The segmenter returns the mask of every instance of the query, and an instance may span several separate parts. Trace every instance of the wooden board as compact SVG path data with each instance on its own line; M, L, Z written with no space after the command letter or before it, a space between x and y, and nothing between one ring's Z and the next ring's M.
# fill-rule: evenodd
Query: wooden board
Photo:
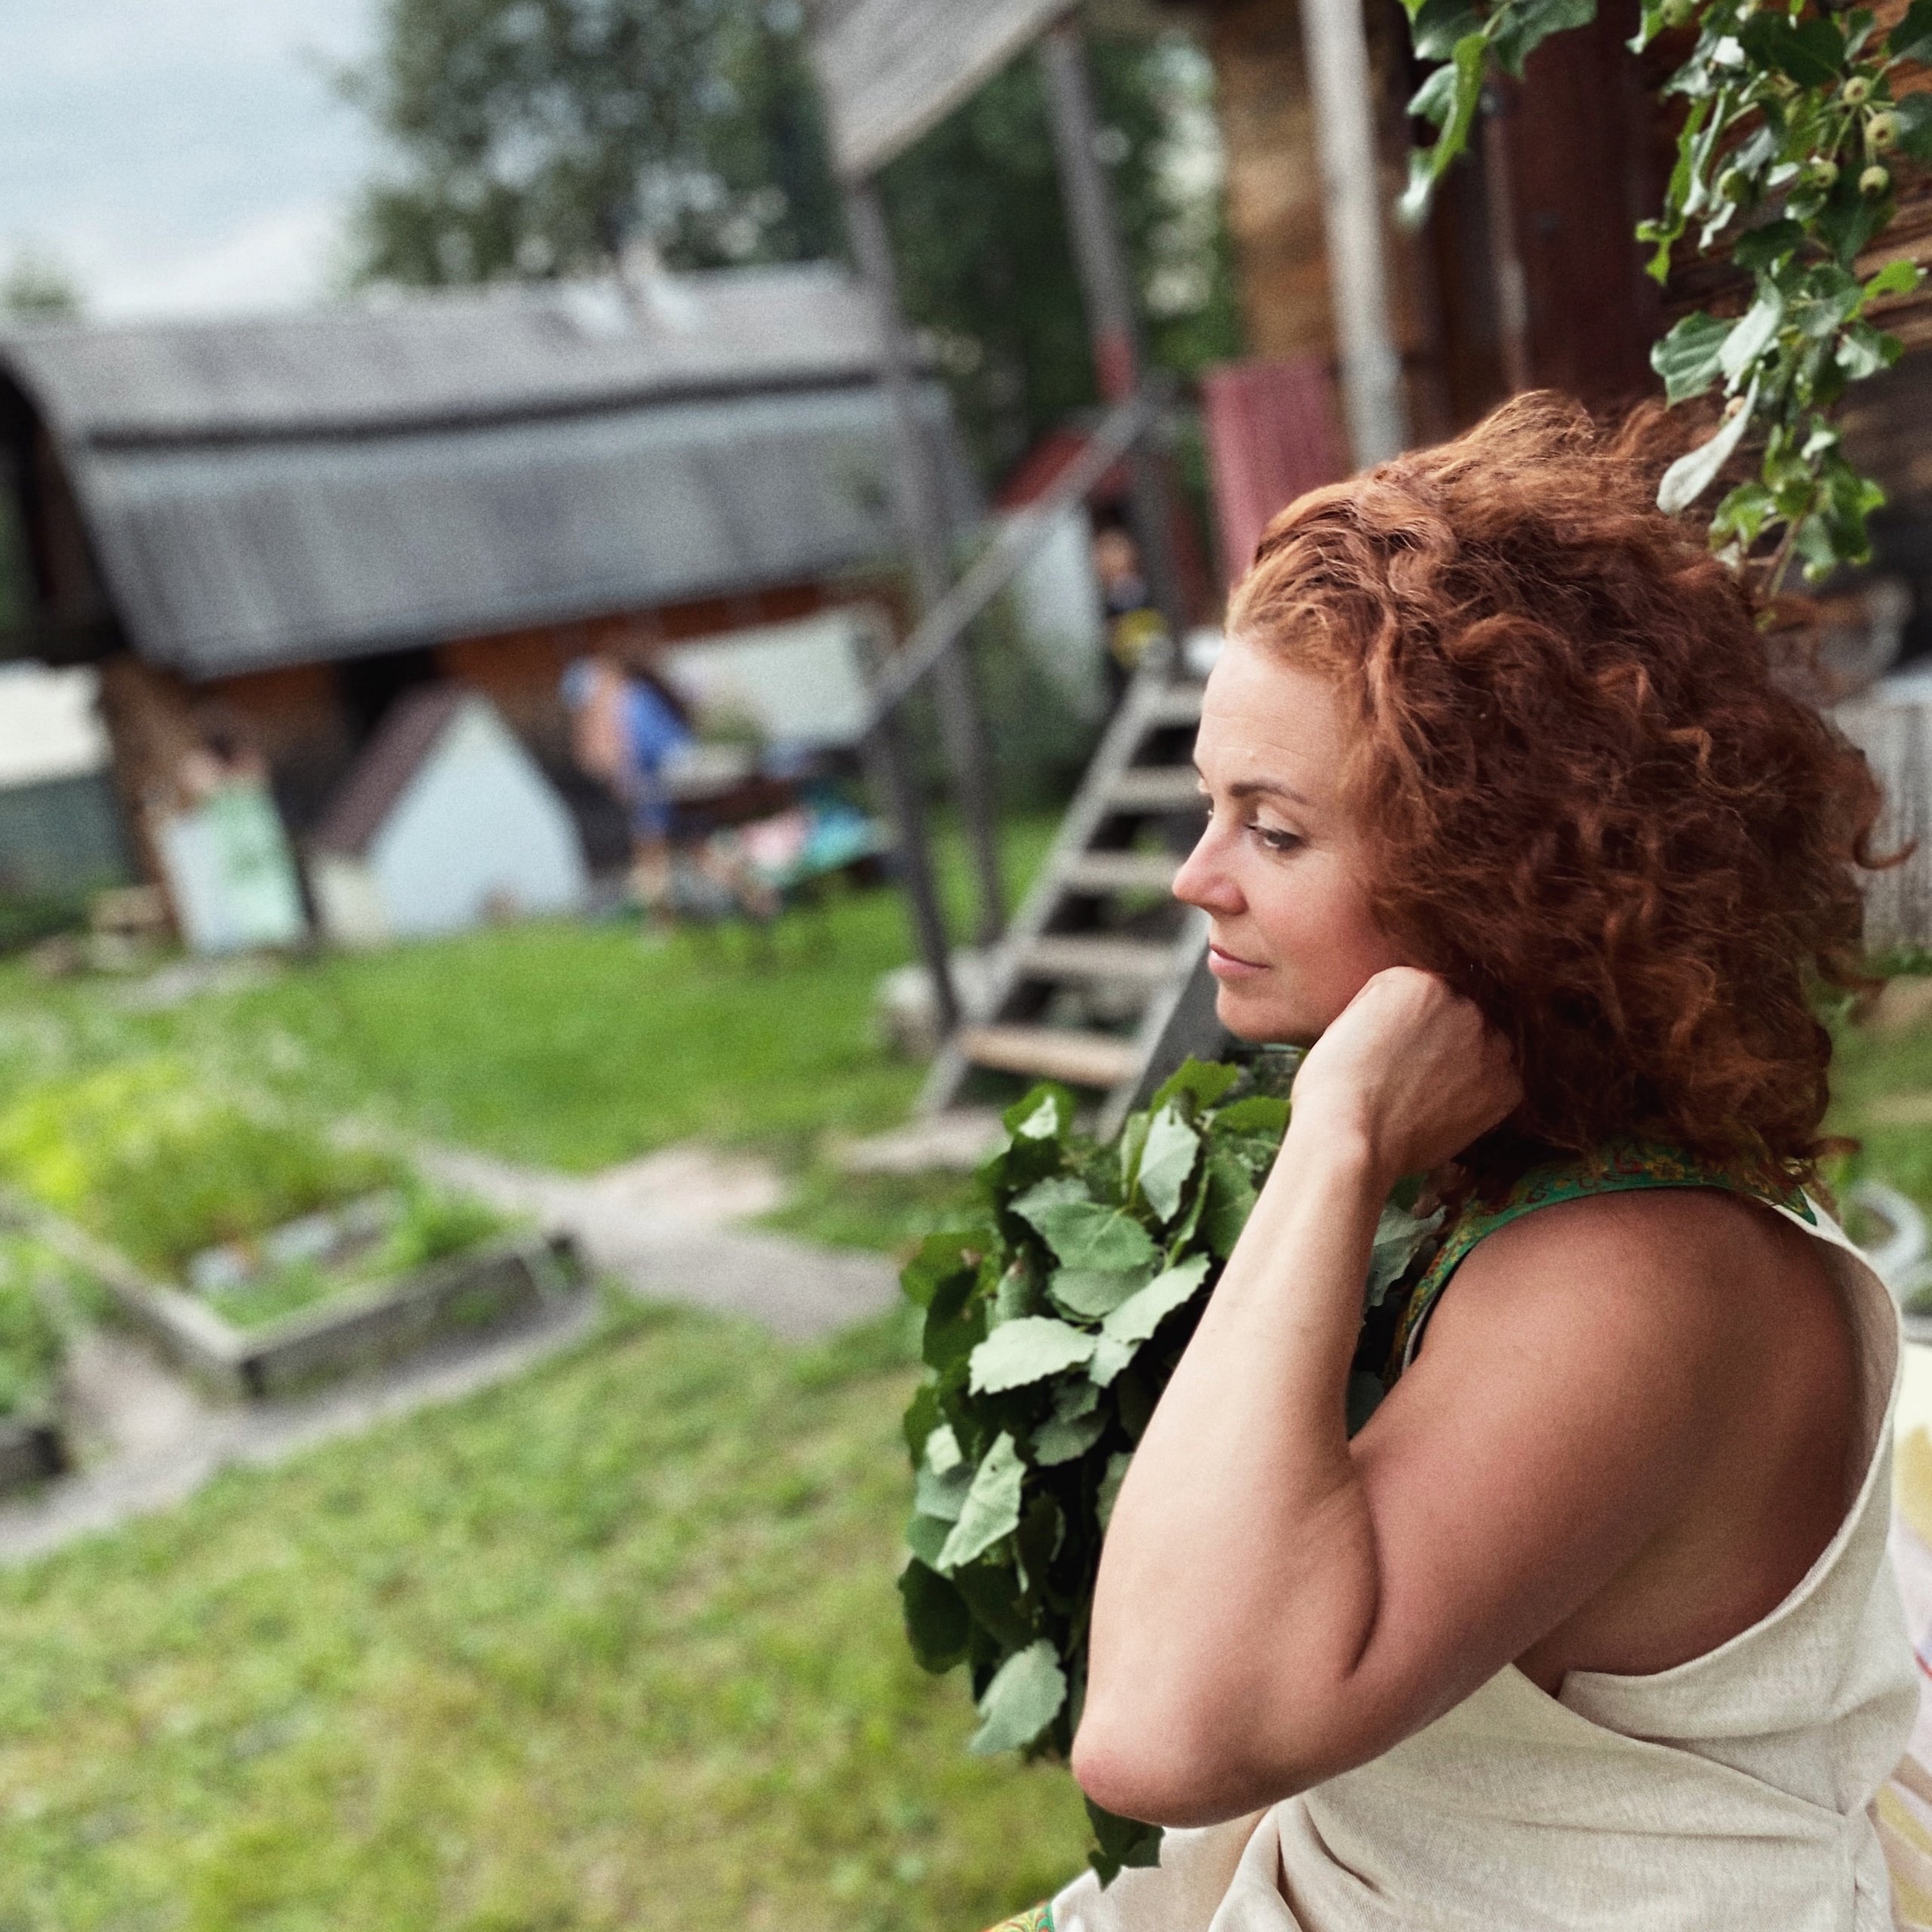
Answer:
M1071 5L1068 0L812 0L810 8L811 54L827 106L835 164L847 178L863 178L882 167L974 91Z

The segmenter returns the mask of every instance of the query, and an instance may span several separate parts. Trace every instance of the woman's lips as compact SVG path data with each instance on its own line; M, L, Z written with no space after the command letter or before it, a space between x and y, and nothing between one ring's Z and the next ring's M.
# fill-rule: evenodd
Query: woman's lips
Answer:
M1264 972L1266 969L1263 964L1241 958L1211 940L1208 948L1208 969L1218 978L1228 980L1243 980Z

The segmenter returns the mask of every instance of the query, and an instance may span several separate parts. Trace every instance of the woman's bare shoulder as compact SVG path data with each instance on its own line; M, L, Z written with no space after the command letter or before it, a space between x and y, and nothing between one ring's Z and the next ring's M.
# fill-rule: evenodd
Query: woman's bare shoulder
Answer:
M1843 1321L1814 1239L1761 1204L1715 1189L1657 1189L1595 1195L1543 1208L1506 1225L1477 1244L1462 1264L1435 1314L1418 1367L1434 1351L1441 1369L1454 1357L1458 1379L1506 1367L1503 1356L1527 1350L1552 1386L1611 1376L1645 1419L1722 1406L1727 1392L1765 1372L1770 1360L1826 1340Z
M1534 1376L1542 1406L1590 1414L1618 1434L1632 1432L1702 1459L1742 1433L1765 1447L1813 1432L1850 1401L1854 1378L1851 1328L1818 1240L1767 1206L1734 1194L1702 1189L1630 1191L1553 1204L1509 1223L1476 1245L1444 1294L1415 1366L1443 1403L1467 1402L1469 1391Z

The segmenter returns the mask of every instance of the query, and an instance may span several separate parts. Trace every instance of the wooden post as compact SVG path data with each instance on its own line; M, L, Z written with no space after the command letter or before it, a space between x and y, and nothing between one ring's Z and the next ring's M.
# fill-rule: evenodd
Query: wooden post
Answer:
M883 795L894 822L896 859L912 913L916 940L934 989L937 1016L941 1032L950 1035L961 1018L952 973L948 939L930 861L930 848L917 777L906 752L903 726L898 716L889 715L881 721L864 740L862 751L875 787Z
M1323 183L1327 251L1346 413L1354 464L1363 469L1401 453L1409 440L1400 366L1392 334L1385 256L1381 186L1374 132L1371 75L1360 0L1301 0L1300 8L1316 119Z
M1078 23L1071 16L1051 27L1041 39L1040 54L1060 179L1085 303L1100 389L1107 401L1118 402L1137 392L1141 378L1139 334L1133 284L1106 176L1094 149L1099 132ZM1174 560L1171 500L1156 451L1146 438L1137 443L1128 459L1134 531L1150 591L1168 623L1177 660L1187 621Z
M869 178L847 183L846 207L849 230L862 276L872 294L881 333L882 380L894 423L895 504L911 565L918 614L923 615L943 597L949 585L946 517L928 440L918 420L909 348L898 303L896 275L877 186ZM977 937L982 946L995 943L1004 929L1005 906L997 834L997 809L981 714L963 641L946 651L934 669L937 704L948 758L957 786L979 894Z

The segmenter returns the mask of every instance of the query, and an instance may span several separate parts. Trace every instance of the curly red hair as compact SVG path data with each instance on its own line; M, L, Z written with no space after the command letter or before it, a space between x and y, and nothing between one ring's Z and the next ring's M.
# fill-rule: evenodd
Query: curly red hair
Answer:
M1380 921L1407 956L1466 992L1512 1042L1527 1094L1508 1144L1583 1152L1623 1135L1663 1140L1761 1185L1816 1182L1832 1041L1815 1010L1821 988L1865 989L1857 867L1869 867L1880 793L1862 755L1811 707L1776 683L1751 594L1690 529L1658 512L1640 434L1601 431L1577 405L1546 392L1515 398L1461 437L1303 496L1272 521L1232 601L1228 628L1335 677L1358 712L1361 731L1344 788L1376 854L1370 888Z

